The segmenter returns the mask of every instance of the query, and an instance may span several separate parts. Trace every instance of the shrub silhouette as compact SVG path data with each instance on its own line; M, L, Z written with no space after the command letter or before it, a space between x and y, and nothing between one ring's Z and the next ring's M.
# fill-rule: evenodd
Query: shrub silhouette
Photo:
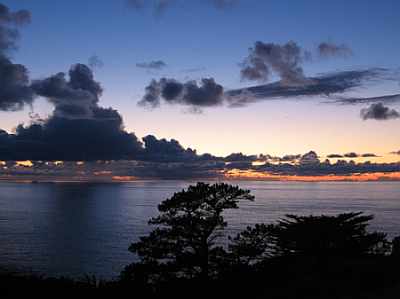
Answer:
M169 199L162 202L158 207L160 215L150 220L148 224L158 226L147 236L141 237L140 241L131 245L128 249L140 257L140 261L130 265L122 272L122 277L152 283L177 278L200 278L205 279L215 276L221 267L221 263L227 254L224 249L216 244L216 240L221 236L222 231L227 225L222 214L226 209L237 209L239 200L253 200L254 198L248 190L243 190L238 187L222 183L212 185L198 182L197 185L191 186L186 190L176 193Z
M389 248L389 243L386 239L386 234L378 232L367 232L366 228L373 217L372 215L365 215L361 212L356 213L352 212L331 216L324 215L318 216L306 216L286 215L286 219L279 220L273 231L276 253L281 255L294 254L317 256L335 255L336 256L356 256L368 254L385 254Z
M400 236L396 236L398 237L393 238L392 243L392 251L391 253L393 257L400 258Z
M350 256L359 256L369 254L386 254L389 250L389 244L384 233L374 232L369 233L366 229L370 220L374 217L370 215L364 215L360 212L356 213L346 213L333 216L322 215L320 216L306 216L286 215L286 218L280 220L275 224L270 225L260 224L248 228L231 239L230 249L235 261L242 263L256 263L270 257L278 256L299 255L304 255L317 257L326 256L337 256L341 257Z

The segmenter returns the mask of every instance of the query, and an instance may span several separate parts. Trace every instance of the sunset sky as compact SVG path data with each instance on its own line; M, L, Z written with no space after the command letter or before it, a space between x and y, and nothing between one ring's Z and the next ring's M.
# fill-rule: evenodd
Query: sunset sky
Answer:
M224 156L234 152L249 154L267 153L272 155L301 154L313 150L324 156L351 152L375 154L381 158L368 159L377 162L400 161L399 155L389 153L400 150L400 95L392 99L384 98L378 101L358 101L354 104L337 103L338 98L366 98L400 94L400 35L399 0L370 1L358 0L321 1L317 0L295 1L288 0L246 1L181 0L161 1L102 1L6 0L1 2L13 11L25 9L31 12L31 22L19 28L20 38L16 43L19 49L6 52L13 62L24 65L29 71L30 80L41 80L61 72L67 72L74 63L91 64L95 79L104 90L99 99L99 106L114 108L122 115L126 131L135 133L138 138L151 134L159 138L176 139L185 147L195 148L199 152ZM385 70L385 74L330 97L324 95L257 99L239 107L231 107L225 99L215 105L188 105L184 100L168 103L161 97L159 106L139 105L152 79L170 78L180 82L212 78L226 91L271 83L284 79L272 60L264 61L271 72L267 78L252 80L242 75L243 65L258 41L266 45L282 46L293 41L303 54L299 63L302 78L317 77L335 72L381 68ZM54 105L40 95L33 100L33 106L26 105L20 111L0 111L0 127L10 133L21 121L29 126L31 109L43 119L53 114ZM386 108L383 116L361 118L361 109L369 109L379 102ZM317 51L322 43L338 47L326 54Z

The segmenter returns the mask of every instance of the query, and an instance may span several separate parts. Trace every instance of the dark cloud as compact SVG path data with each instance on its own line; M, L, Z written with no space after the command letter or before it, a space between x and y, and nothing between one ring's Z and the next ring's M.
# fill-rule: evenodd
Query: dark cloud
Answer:
M241 75L242 79L254 81L268 81L273 74L277 75L283 85L301 85L310 83L309 79L304 74L302 64L306 61L312 60L313 56L312 52L301 48L296 42L290 41L285 44L265 43L261 41L257 41L249 50L249 55L241 64ZM318 45L317 49L318 55L325 58L342 56L343 57L351 55L352 53L351 49L345 45L338 45L331 43L323 42Z
M30 13L25 10L21 10L14 12L10 11L8 7L0 3L0 110L7 111L21 110L26 104L30 105L33 100L33 94L29 86L29 73L26 67L20 64L14 64L8 56L8 54L11 50L15 50L17 47L16 43L19 36L18 27L30 22Z
M66 79L66 74L62 72L45 79L33 81L31 87L35 92L36 94L47 98L55 107L54 115L61 116L68 118L75 117L91 117L93 113L93 108L96 108L102 89L99 83L94 80L92 70L87 66L83 64L77 64L72 66L69 72L69 80Z
M281 175L296 175L300 176L305 175L315 176L330 175L347 175L369 173L383 173L400 172L400 163L372 163L368 161L361 163L356 163L353 161L338 160L336 163L332 164L328 161L320 162L315 159L311 159L312 163L288 164L289 163L279 164L273 164L267 163L264 165L253 166L253 170L261 172L271 173Z
M130 168L130 173L136 177L143 178L183 179L208 179L223 178L223 171L225 168L225 163L218 161L198 161L196 162L176 162L172 163L156 162L138 162L135 166Z
M372 153L365 153L360 156L364 158L371 157L378 157L376 154Z
M125 131L121 115L115 109L99 107L98 102L102 92L102 87L94 78L92 70L84 64L74 64L67 74L62 72L41 80L35 80L32 84L32 89L39 95L48 99L54 106L54 113L47 119L34 119L30 125L18 125L15 134L9 134L1 129L0 134L0 160L39 160L52 161L56 160L73 161L116 160L136 160L167 163L174 162L187 162L212 161L217 159L209 154L199 155L193 150L184 148L175 140L158 139L151 135L144 137L142 142L132 133ZM189 86L185 86L186 91L194 100L198 91L191 91ZM172 91L167 89L164 93Z
M43 80L37 80L32 83L32 89L39 95L47 98L54 106L54 113L48 119L34 122L27 126L19 125L16 129L16 133L7 136L7 142L2 143L0 154L0 159L11 160L82 160L125 159L133 157L141 152L142 146L134 134L130 134L123 129L122 117L115 109L98 107L98 101L102 91L100 84L94 80L92 71L87 65L77 64L72 66L68 74L68 81L65 73L59 73Z
M18 39L19 35L18 27L26 24L31 21L31 15L29 11L25 10L21 10L14 12L10 11L8 7L0 3L0 51L4 56L4 51L11 50L16 48L16 40Z
M271 99L292 98L308 96L323 96L335 103L338 102L337 94L341 94L345 92L350 91L363 86L367 82L383 80L388 70L379 68L372 68L370 69L333 72L321 75L317 77L307 77L307 84L299 85L288 85L277 82L251 87L227 91L225 94L230 105L233 106L241 106L262 100Z
M299 165L310 165L319 164L320 161L318 155L315 151L311 151L301 156L299 160Z
M11 160L72 160L76 161L83 160L111 160L128 159L141 150L141 144L134 134L130 134L124 131L122 125L122 120L117 111L98 107L93 110L93 118L87 118L72 119L56 116L52 116L44 123L37 123L25 127L21 125L17 127L16 134L12 136L13 142L11 146L12 154Z
M347 176L368 173L383 173L400 172L400 163L371 163L370 161L359 163L352 161L339 160L332 165L328 160L320 162L316 153L312 152L302 155L300 163L286 163L272 164L267 161L263 164L253 164L251 159L244 158L241 160L235 157L234 161L227 161L223 158L208 156L195 158L194 154L189 154L189 158L185 157L185 151L176 146L176 142L172 142L172 151L168 141L159 148L159 142L164 143L162 139L158 140L153 135L152 139L158 144L150 152L154 152L155 156L148 154L146 161L142 158L133 160L93 161L87 161L83 164L78 164L74 162L66 162L59 164L37 161L33 161L33 167L20 166L12 161L7 161L6 167L0 166L0 175L23 177L27 175L39 178L43 174L47 179L51 176L58 177L69 177L84 173L88 180L97 179L97 174L112 176L147 178L182 179L186 178L224 178L224 174L234 169L254 171L261 174L286 175L304 176L342 175ZM5 132L0 130L0 145L4 144L11 137ZM170 154L162 155L162 151L170 151ZM0 153L3 155L3 148L0 146Z
M339 154L331 154L327 155L327 158L343 158L343 155Z
M393 119L400 118L400 116L399 112L383 105L383 103L375 103L368 107L369 108L364 108L360 111L360 115L363 120L373 119L376 120L388 120Z
M389 154L397 155L400 155L400 150L396 151L394 151Z
M10 134L0 129L0 160L9 160L76 161L117 160L131 160L146 161L154 163L197 163L209 161L217 161L221 159L208 154L198 155L195 150L184 148L175 140L158 139L150 134L143 138L143 143L139 141L135 134L126 132L123 127L122 118L116 110L109 108L95 107L91 118L68 118L53 116L43 122L34 123L28 126L18 125L15 134Z
M304 76L303 63L313 59L313 53L303 49L297 43L290 41L285 44L265 43L258 40L253 47L249 49L249 55L241 64L241 78L253 81L269 81L275 74L279 79L278 81L268 84L228 91L226 95L230 106L239 107L264 99L272 99L311 96L325 96L331 103L353 104L365 102L375 102L379 101L392 102L400 100L399 94L377 97L365 98L349 97L340 95L357 87L364 87L366 83L389 80L398 80L398 75L387 69L379 68L373 68L362 70L355 70L334 72L312 77ZM321 58L352 56L352 50L344 44L338 44L323 42L317 46L317 52Z
M301 160L301 155L299 154L294 154L296 155L290 154L289 155L285 155L281 157L278 158L278 161L281 162L295 162L299 160L300 158Z
M161 162L180 162L184 161L188 162L191 161L195 161L199 158L195 151L189 148L187 149L183 148L177 140L173 139L169 141L165 139L157 139L154 135L149 135L145 137L144 136L143 140L145 147L145 153L144 158L145 160Z
M269 80L272 74L276 74L281 80L282 84L304 84L307 80L304 75L303 69L301 65L307 55L305 51L298 46L295 42L291 41L282 45L271 43L264 43L258 40L253 47L249 49L249 55L242 64L241 75L243 79L252 80L265 81Z
M360 156L356 153L354 152L348 152L350 153L345 153L343 156L346 158L356 158Z
M346 45L345 44L337 45L333 43L327 42L323 42L318 45L318 52L320 56L325 58L332 57L347 57L352 55L352 50Z
M161 100L170 104L178 104L201 108L201 107L205 107L221 105L224 101L223 94L223 87L215 82L213 78L203 78L199 83L195 81L180 82L174 79L162 78L159 81L153 80L146 88L146 92L139 104L140 105L145 106L156 107L160 105Z
M136 63L136 67L141 68L147 69L150 70L160 70L166 67L167 65L164 61L160 60L155 60L157 61L144 62L140 63Z
M376 154L372 153L367 153L361 154L361 155L354 152L350 152L343 155L339 154L331 154L326 157L329 158L354 158L361 157L365 158L370 157L378 157Z
M257 155L244 155L244 154L240 152L241 153L233 153L229 155L224 158L224 161L229 162L250 162L255 161L258 159Z
M19 64L15 64L11 62L8 58L0 54L0 110L7 111L13 111L22 109L27 103L29 105L33 103L34 95L29 85L29 78L28 71L25 66Z
M344 104L356 104L361 102L352 98L339 96L347 92L354 91L367 85L387 80L393 80L390 74L390 70L382 68L369 68L371 69L341 71L323 74L315 77L309 77L305 78L307 83L301 84L287 85L280 81L262 85L227 91L221 95L223 88L212 79L203 79L202 88L198 86L195 81L189 81L185 84L174 79L163 78L157 81L153 80L146 88L145 94L139 104L154 107L159 106L162 100L168 103L187 105L194 107L202 107L226 104L231 107L239 107L264 100L289 99L303 97L320 97L325 103ZM203 93L188 92L188 86L193 86L190 90L195 91L199 90ZM400 96L393 96L392 101L396 101ZM193 96L196 94L200 96Z

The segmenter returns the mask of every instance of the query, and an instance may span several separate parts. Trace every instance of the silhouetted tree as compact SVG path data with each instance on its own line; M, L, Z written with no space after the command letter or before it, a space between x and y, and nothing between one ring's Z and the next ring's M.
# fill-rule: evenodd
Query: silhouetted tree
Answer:
M229 237L230 242L229 247L229 251L231 259L234 264L251 265L255 264L267 258L273 257L274 253L274 236L273 238L274 225L257 224L254 226L249 226L243 231L238 234L233 238Z
M400 236L396 236L398 237L393 238L392 243L392 250L391 254L393 257L400 258Z
M386 234L378 232L367 232L368 223L373 219L373 215L364 215L360 212L356 213L346 213L333 216L322 215L320 216L306 216L286 215L286 219L279 220L273 231L276 253L281 255L294 254L317 256L335 255L338 256L354 256L368 254L382 254L387 252L389 243L386 239Z
M373 219L373 216L362 215L362 213L345 213L334 216L320 215L322 216L306 216L286 215L286 218L280 220L275 224L266 225L264 224L257 224L253 227L249 227L234 238L230 238L231 242L229 245L231 260L237 264L252 265L269 258L278 256L297 255L320 256L357 256L367 254L384 254L388 252L389 248L389 244L384 233L374 232L369 233L366 229L369 221Z
M224 258L226 251L216 244L216 240L221 236L221 232L227 225L222 214L226 209L237 209L239 200L253 200L254 198L248 190L243 190L238 187L222 183L212 185L198 182L197 185L189 186L187 190L176 193L169 199L162 202L158 207L160 215L150 220L148 224L158 226L147 236L141 237L139 242L131 244L129 250L140 257L140 262L132 264L125 269L122 276L146 277L147 281L152 282L172 278L187 278L200 277L205 279L214 275L218 272L218 265Z

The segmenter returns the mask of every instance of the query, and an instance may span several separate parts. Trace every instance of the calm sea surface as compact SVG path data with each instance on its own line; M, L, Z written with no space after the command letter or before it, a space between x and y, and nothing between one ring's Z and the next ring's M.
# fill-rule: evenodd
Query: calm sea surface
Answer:
M180 181L150 181L119 184L99 184L77 183L38 184L0 183L0 265L19 270L38 272L53 276L65 275L79 277L85 274L94 274L99 277L110 278L118 274L123 266L133 261L134 257L127 249L130 243L149 231L148 218L157 214L157 204L177 191L188 186L190 182ZM400 182L345 182L313 183L287 182L247 182L232 182L250 190L256 197L256 202L242 203L240 209L227 213L226 217L230 225L228 230L236 231L247 225L260 222L272 222L288 213L305 214L329 214L353 211L361 211L374 214L375 218L372 223L372 229L382 230L388 233L389 237L400 235Z

